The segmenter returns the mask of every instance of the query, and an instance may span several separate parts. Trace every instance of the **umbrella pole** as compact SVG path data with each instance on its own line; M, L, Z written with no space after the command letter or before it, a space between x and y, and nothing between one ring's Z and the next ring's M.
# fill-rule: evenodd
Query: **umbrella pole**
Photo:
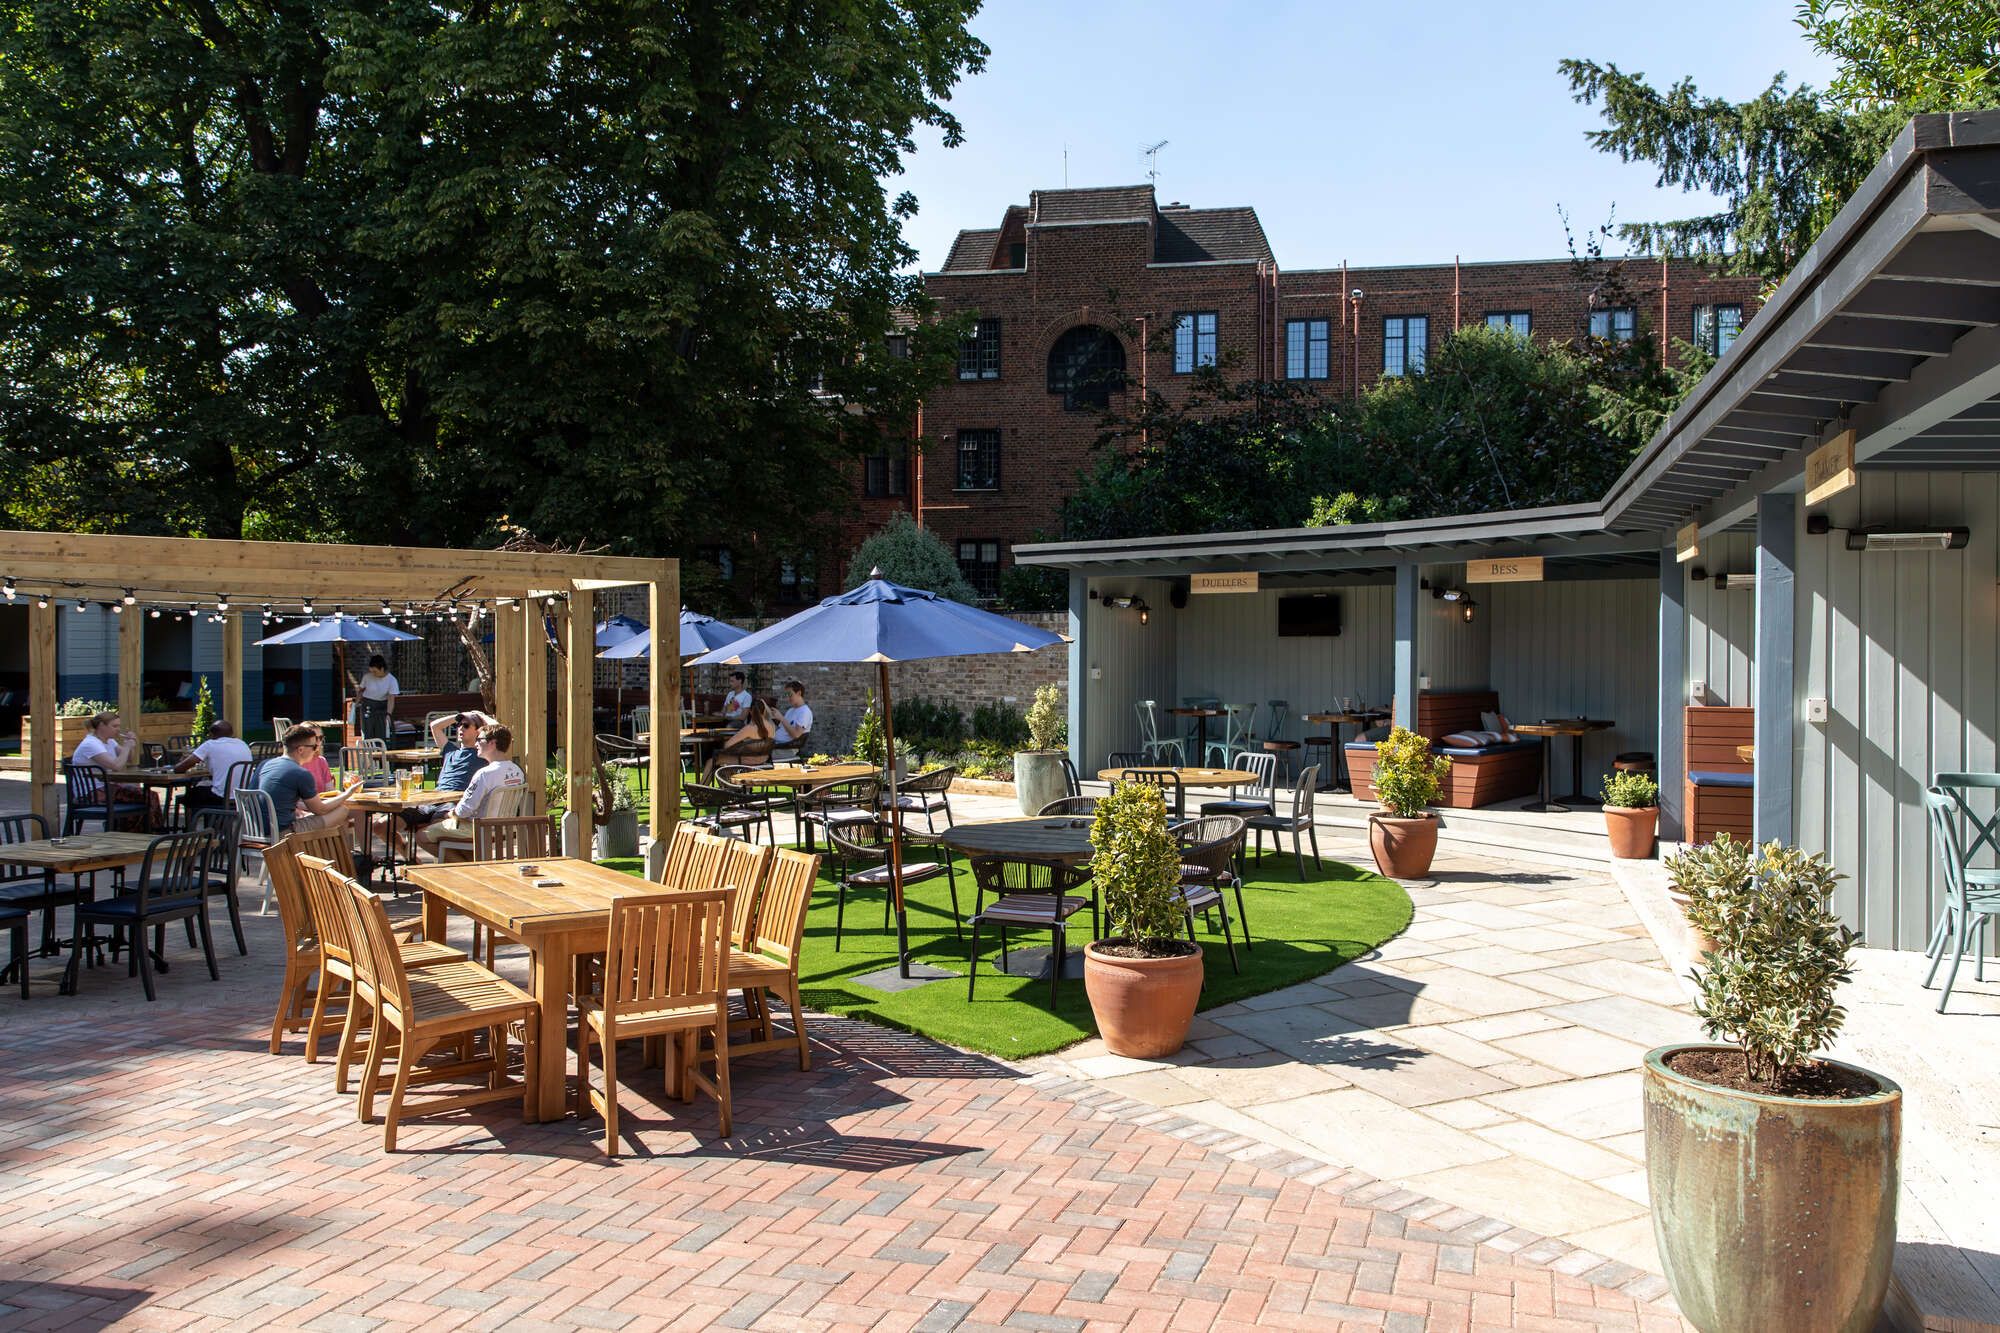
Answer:
M901 811L898 803L895 744L887 662L878 663L886 761L885 765L889 796L888 808L890 823L890 889L897 920L899 975L906 980L910 977L910 954L907 927L907 916L901 865Z

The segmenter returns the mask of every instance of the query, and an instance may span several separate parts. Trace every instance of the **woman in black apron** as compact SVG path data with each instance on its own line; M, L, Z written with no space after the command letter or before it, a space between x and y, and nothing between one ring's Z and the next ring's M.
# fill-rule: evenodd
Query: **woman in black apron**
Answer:
M390 740L390 719L399 687L396 678L389 673L386 659L378 653L370 658L367 670L360 682L359 716L361 735L367 739Z

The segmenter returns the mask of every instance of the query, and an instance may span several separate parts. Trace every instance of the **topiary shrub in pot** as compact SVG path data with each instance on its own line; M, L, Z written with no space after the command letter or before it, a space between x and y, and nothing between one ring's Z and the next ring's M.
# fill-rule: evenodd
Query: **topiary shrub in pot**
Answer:
M1061 689L1052 682L1038 687L1026 715L1030 748L1014 754L1013 771L1019 808L1024 815L1036 815L1051 802L1070 794L1062 763L1067 727Z
M1092 868L1110 935L1085 947L1085 986L1098 1027L1110 1052L1136 1058L1163 1058L1180 1050L1199 999L1204 973L1201 949L1178 934L1186 919L1179 894L1180 856L1168 828L1166 803L1159 787L1137 783L1119 784L1097 804L1091 835Z
M1608 777L1603 788L1603 805L1611 851L1616 859L1641 859L1651 856L1655 845L1658 815L1658 784L1651 776L1641 772L1617 772Z
M1669 860L1667 867L1688 896L1689 919L1711 936L1712 948L1692 975L1699 991L1695 1007L1713 1044L1677 1043L1647 1053L1643 1074L1646 1155L1653 1224L1666 1277L1685 1317L1705 1333L1797 1328L1862 1333L1875 1327L1891 1273L1899 1182L1901 1089L1884 1077L1816 1054L1832 1043L1846 1016L1835 997L1857 937L1827 906L1838 877L1825 859L1773 841L1758 849L1720 838Z
M1431 755L1429 739L1398 726L1378 744L1372 782L1383 810L1370 816L1370 846L1381 873L1400 880L1427 875L1434 857L1438 835L1438 819L1430 808L1442 796L1442 784L1450 769L1450 758Z

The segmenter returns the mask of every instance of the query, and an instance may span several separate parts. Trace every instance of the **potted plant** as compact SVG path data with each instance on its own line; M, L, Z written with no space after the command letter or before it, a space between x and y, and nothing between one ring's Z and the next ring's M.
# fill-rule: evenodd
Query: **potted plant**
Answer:
M1837 876L1826 859L1773 841L1757 849L1721 838L1671 859L1667 867L1689 895L1689 917L1712 934L1714 947L1693 974L1706 1035L1732 1045L1689 1043L1659 1047L1646 1055L1643 1074L1646 1158L1654 1230L1666 1277L1685 1317L1706 1333L1804 1327L1861 1332L1874 1328L1890 1277L1899 1186L1901 1089L1879 1074L1814 1055L1833 1041L1846 1017L1835 996L1857 938L1827 906Z
M1053 682L1038 686L1026 714L1030 749L1014 753L1013 773L1020 810L1026 815L1036 815L1051 802L1070 794L1063 763L1067 725L1061 691Z
M1391 878L1406 879L1427 875L1433 860L1438 836L1438 818L1429 808L1440 798L1451 760L1431 754L1429 739L1398 726L1378 744L1372 782L1383 810L1370 816L1370 846L1380 871Z
M636 797L623 775L600 766L596 770L592 812L596 820L596 854L598 858L633 857L639 854L638 814Z
M1603 788L1603 805L1611 851L1616 859L1641 859L1651 856L1655 843L1658 814L1658 784L1651 776L1641 772L1617 772L1608 777Z
M1129 782L1115 787L1097 806L1091 833L1092 866L1110 934L1085 948L1085 987L1095 1019L1109 1052L1130 1057L1157 1060L1181 1049L1201 991L1204 973L1201 949L1177 934L1185 920L1179 893L1180 857L1167 823L1167 806L1159 787Z

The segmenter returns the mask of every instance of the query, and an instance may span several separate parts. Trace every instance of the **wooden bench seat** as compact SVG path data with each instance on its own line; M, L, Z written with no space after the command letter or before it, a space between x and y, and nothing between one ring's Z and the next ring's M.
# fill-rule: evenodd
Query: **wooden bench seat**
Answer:
M1432 741L1434 750L1453 758L1440 804L1447 808L1471 809L1534 794L1539 788L1540 745L1526 741L1492 747L1475 753L1446 749L1438 744L1442 737L1461 731L1480 730L1481 714L1500 711L1497 693L1489 691L1422 691L1418 697L1417 732ZM1375 800L1372 775L1376 755L1371 742L1349 742L1346 757L1356 796Z
M1737 747L1754 743L1754 708L1721 706L1687 706L1684 710L1685 777L1684 784L1686 835L1689 842L1709 842L1720 832L1729 832L1732 838L1746 840L1753 837L1754 779L1753 766L1738 756Z

